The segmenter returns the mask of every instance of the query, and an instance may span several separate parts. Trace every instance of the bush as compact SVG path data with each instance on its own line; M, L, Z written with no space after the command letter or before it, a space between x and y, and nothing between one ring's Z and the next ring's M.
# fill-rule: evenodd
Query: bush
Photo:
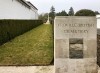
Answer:
M77 11L75 15L76 16L95 16L95 12L91 10L86 9L82 9L78 11Z
M1 45L6 42L9 41L15 37L24 33L44 23L40 20L0 20L0 45Z

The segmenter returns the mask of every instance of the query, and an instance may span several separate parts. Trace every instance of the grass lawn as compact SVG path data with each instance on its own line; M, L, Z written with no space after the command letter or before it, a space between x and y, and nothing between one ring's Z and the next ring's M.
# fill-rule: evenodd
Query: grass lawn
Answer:
M50 25L44 25L45 24L38 26L39 27L33 29L28 32L24 33L24 34L19 36L12 40L6 43L1 46L0 47L0 65L48 65L52 62L54 54L53 47L53 41L52 26Z

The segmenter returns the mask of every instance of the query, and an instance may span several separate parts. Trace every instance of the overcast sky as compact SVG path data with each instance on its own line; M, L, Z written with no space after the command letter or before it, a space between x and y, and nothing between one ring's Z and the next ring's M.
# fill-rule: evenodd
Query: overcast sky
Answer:
M39 13L44 13L49 12L52 5L55 7L56 12L61 12L59 11L66 10L68 12L70 7L73 7L75 12L81 9L90 9L94 11L99 11L100 13L100 0L26 0L29 1L33 4L38 8L38 13L41 14Z

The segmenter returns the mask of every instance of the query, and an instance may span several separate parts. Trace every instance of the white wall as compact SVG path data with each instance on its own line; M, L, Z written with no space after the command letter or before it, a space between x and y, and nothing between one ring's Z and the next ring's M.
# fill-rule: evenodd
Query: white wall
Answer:
M37 19L38 17L37 15L39 14L36 12L36 15L35 15L35 12L33 10L29 9L20 3L15 0L0 0L0 19ZM37 10L36 11L37 11Z
M100 30L100 15L97 15L97 28L99 28Z
M33 18L38 19L38 11L33 9L31 11L31 18L33 19L35 19Z

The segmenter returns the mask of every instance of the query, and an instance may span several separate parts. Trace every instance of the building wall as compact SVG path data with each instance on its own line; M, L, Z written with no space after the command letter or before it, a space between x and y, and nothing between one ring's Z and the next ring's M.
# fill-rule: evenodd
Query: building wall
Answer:
M38 19L38 11L34 9L33 9L29 12L31 12L31 18L34 19ZM34 12L34 13L33 14L33 12Z
M15 0L0 0L0 19L38 19L38 15L37 10L33 10L29 9L17 1Z

